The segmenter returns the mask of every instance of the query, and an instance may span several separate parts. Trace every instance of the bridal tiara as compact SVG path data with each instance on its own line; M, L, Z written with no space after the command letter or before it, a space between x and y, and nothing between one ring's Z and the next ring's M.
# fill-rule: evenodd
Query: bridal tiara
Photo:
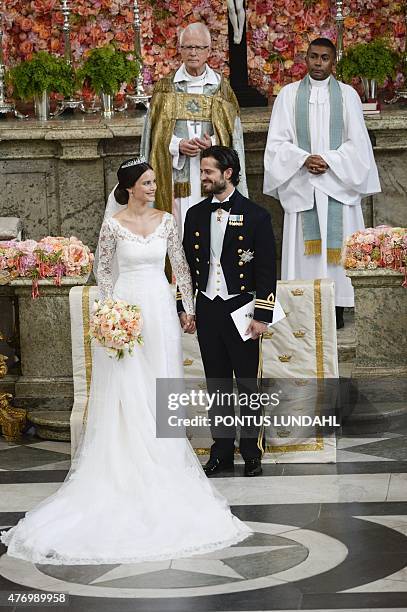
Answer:
M128 161L123 164L120 168L123 169L138 165L147 162L146 158L144 156L140 156L140 157L135 158Z

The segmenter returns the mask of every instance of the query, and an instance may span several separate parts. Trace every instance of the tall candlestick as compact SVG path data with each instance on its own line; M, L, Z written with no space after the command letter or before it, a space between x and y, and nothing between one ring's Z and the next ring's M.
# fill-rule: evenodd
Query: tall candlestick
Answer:
M3 25L3 2L4 1L0 0L0 115L3 115L11 113L17 118L22 119L26 117L18 112L15 107L14 103L6 99L5 86L5 77L6 67L4 61L3 40L4 36Z
M61 10L63 17L63 24L64 54L65 61L72 67L73 62L70 38L70 13L69 0L61 0ZM52 115L52 117L57 117L61 115L67 110L70 114L76 110L79 110L86 113L84 105L83 99L75 98L72 97L66 98L59 103L56 110Z
M341 59L343 55L343 28L344 24L343 7L343 0L336 0L336 14L335 18L337 31L337 62Z
M142 54L141 45L141 21L138 0L133 0L133 26L135 37L134 48L135 54L139 62L139 73L134 83L135 93L126 95L127 100L135 104L143 104L147 109L148 107L151 96L146 93L144 87Z
M68 4L68 0L62 0L62 9L61 11L64 19L63 24L64 48L64 56L66 61L72 66L72 57L70 39L70 24L69 20L70 16L70 10Z

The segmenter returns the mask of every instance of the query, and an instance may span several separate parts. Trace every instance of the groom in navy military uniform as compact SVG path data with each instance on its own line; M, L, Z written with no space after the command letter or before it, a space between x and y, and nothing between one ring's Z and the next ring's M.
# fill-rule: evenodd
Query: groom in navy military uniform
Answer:
M275 243L269 212L240 194L236 187L239 183L240 163L236 150L223 146L213 146L203 151L201 159L201 183L209 197L189 209L185 218L183 245L191 273L193 284L197 291L196 310L196 328L209 394L218 392L229 394L233 393L233 373L236 378L239 394L248 394L258 391L257 385L259 361L259 338L272 320L276 282L275 257ZM234 454L235 426L214 426L215 415L234 416L234 403L221 401L214 405L209 412L213 442L209 460L203 468L208 476L233 468ZM245 476L255 476L261 474L262 443L259 422L252 419L261 415L260 409L240 404L240 416L250 417L240 431L240 451L245 462ZM244 342L230 314L255 299L253 318L248 320L248 339ZM177 308L181 321L187 331L186 315L183 311L182 296L177 291Z

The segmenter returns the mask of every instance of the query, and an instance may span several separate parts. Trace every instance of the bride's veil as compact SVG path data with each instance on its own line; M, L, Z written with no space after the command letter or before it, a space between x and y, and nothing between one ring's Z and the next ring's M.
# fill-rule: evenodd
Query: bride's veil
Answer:
M124 207L117 202L114 195L115 190L117 186L117 184L109 194L108 199L106 205L103 221L110 218L118 212L124 208ZM98 242L95 253L93 268L93 271L97 284L98 282L97 274L99 262L99 240ZM117 278L118 274L118 267L116 257L114 257L112 272L113 272L113 284Z

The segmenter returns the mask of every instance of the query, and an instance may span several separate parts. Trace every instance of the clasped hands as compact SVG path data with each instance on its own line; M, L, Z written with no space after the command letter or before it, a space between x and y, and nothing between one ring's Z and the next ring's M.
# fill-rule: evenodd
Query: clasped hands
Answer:
M323 174L327 171L329 167L323 158L319 155L311 155L306 158L304 165L308 170L311 174L318 175Z
M191 157L195 157L202 151L212 146L212 141L210 136L205 132L202 138L182 139L179 143L179 150L181 154Z
M181 327L185 333L193 334L196 330L195 315L191 315L184 313L186 312L182 312L180 313L179 314L179 318Z
M196 330L196 324L194 315L189 315L184 312L179 313L179 318L181 326L185 334L186 333L193 334ZM250 338L255 340L259 338L261 334L267 331L267 325L259 321L252 320L245 334L252 336Z

